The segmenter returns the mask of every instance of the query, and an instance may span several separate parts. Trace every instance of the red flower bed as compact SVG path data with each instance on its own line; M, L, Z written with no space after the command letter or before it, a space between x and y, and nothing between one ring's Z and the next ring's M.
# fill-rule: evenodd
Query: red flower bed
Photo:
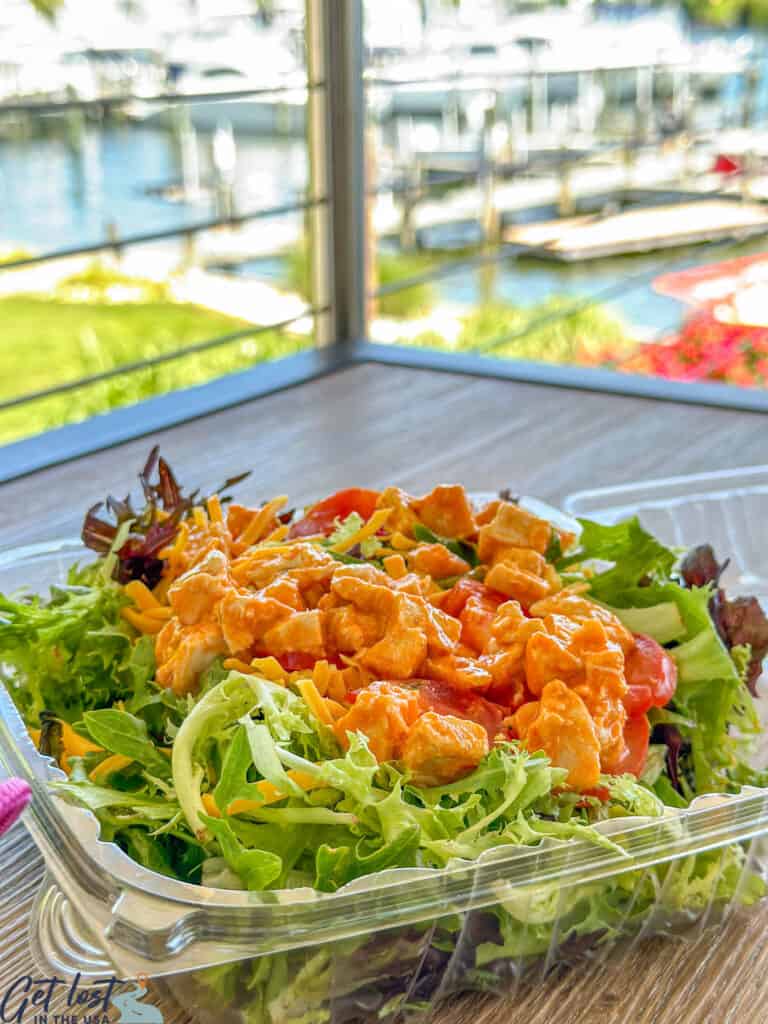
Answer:
M768 387L768 328L741 324L723 323L715 318L711 307L704 307L689 316L678 334L659 342L643 344L636 353L619 363L618 368L626 372L645 373L683 381L706 380L718 381L745 387Z

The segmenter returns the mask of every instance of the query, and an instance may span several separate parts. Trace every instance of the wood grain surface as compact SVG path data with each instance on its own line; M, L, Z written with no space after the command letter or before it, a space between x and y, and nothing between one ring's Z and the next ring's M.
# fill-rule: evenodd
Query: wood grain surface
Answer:
M184 484L209 486L251 466L254 474L237 493L252 500L287 492L297 503L348 484L376 486L394 482L419 493L438 482L458 481L477 491L506 486L556 502L574 490L768 461L768 421L765 416L367 364L167 431L156 438ZM697 931L685 942L656 939L637 942L617 956L561 973L500 1001L474 995L459 998L438 1012L439 1024L707 1024L768 1022L768 908L732 917L720 931ZM110 492L123 496L151 445L145 438L0 487L0 548L77 533L84 509ZM0 936L9 936L7 910Z

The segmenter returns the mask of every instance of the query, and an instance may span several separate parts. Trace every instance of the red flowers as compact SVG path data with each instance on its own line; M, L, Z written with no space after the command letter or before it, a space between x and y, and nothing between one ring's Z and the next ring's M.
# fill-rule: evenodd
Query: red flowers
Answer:
M637 352L619 363L618 368L625 372L645 373L683 381L718 381L744 387L768 387L768 327L763 327L722 322L714 317L713 305L700 308L692 313L684 323L679 333L659 342L642 344Z

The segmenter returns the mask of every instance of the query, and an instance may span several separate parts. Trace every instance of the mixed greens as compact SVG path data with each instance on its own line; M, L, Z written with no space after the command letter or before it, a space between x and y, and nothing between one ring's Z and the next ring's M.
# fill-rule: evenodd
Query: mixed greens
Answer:
M634 816L656 818L704 793L737 793L743 785L768 785L767 775L749 763L761 727L752 697L768 643L768 624L756 600L730 600L719 587L721 568L707 547L686 553L666 548L633 519L610 526L582 520L578 537L552 529L546 543L547 578L610 611L632 635L651 638L676 670L668 695L627 713L646 733L633 768L600 774L599 784L586 790L571 785L569 770L544 750L531 748L499 688L460 698L440 679L425 687L452 721L492 721L493 743L449 781L425 780L400 758L377 758L371 732L342 730L306 687L314 666L254 648L249 663L218 653L199 668L192 688L157 683L159 632L136 627L161 611L135 612L136 584L160 594L180 531L193 530L200 499L184 497L167 465L154 451L141 476L145 507L110 500L113 524L88 511L83 537L100 557L78 567L46 597L18 593L0 597L0 675L42 752L55 758L69 777L52 785L59 795L95 813L104 840L113 841L142 866L175 879L216 887L259 890L307 887L333 894L356 879L392 868L443 868L473 860L490 850L578 838L605 848L620 849L620 840L595 823ZM432 1000L450 961L461 987L493 988L521 961L545 953L557 934L564 951L608 939L642 923L661 905L671 914L693 915L713 902L752 902L764 894L761 878L745 870L746 850L734 843L695 857L562 890L553 882L530 890L501 889L496 907L401 930L395 939L378 936L210 969L201 980L208 1000L235 999L254 1021L320 1023L382 1018ZM269 514L276 531L253 545L270 554L290 537L307 537L340 565L386 570L386 550L401 534L364 531L375 511L342 510L322 528L322 502L304 516ZM415 521L411 544L444 549L467 569L429 582L436 593L479 584L487 570L476 535L449 536ZM351 690L345 701L328 700L346 714L359 695Z

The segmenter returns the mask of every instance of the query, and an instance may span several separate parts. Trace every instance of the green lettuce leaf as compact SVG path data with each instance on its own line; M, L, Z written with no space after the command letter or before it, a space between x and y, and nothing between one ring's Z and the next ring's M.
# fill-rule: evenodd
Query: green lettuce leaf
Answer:
M0 649L3 653L2 678L27 725L39 726L41 712L47 711L70 723L78 720L86 710L105 707L117 700L129 698L134 689L152 674L155 663L142 665L135 657L131 641L132 631L120 618L120 609L128 600L118 586L110 583L99 585L78 583L74 585L52 588L48 599L0 595ZM74 577L82 581L88 577L82 574Z
M328 538L326 543L328 547L338 547L352 538L365 524L365 520L356 512L352 512L340 523L336 527ZM366 559L375 558L382 547L382 541L374 536L364 539L359 545L362 556Z
M260 891L265 889L279 878L283 870L282 860L276 853L255 849L246 849L238 839L227 820L201 815L202 819L207 829L216 839L222 855L229 866L241 879L246 889Z
M127 712L112 708L84 712L83 721L90 736L98 744L114 754L119 754L138 762L150 773L162 779L169 779L171 775L170 761L156 747L149 737L146 723L141 719Z
M636 516L617 524L607 526L585 519L578 520L582 529L577 550L557 562L557 569L562 572L574 565L594 560L601 562L613 563L611 567L600 572L590 580L591 596L603 602L628 607L628 603L614 600L629 587L636 587L641 581L668 578L677 559L676 554L643 529Z

